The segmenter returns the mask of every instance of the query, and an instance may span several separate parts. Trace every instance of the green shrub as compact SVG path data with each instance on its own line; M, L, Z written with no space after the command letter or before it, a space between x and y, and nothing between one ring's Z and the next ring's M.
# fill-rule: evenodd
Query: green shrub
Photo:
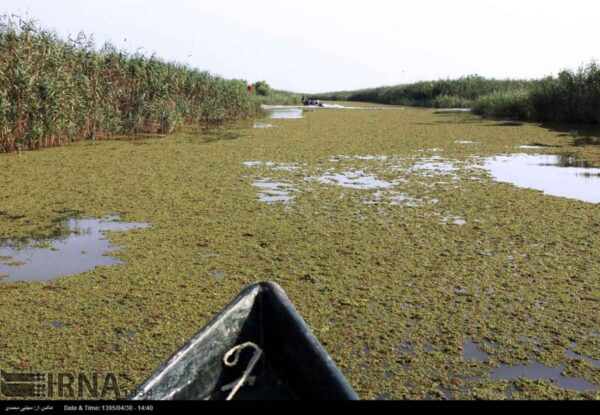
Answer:
M271 88L266 81L257 81L254 85L257 95L262 96L269 96L272 92Z

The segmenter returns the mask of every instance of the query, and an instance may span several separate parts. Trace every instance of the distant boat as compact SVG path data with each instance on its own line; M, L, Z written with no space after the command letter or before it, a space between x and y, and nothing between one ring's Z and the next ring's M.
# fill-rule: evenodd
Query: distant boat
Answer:
M312 99L303 99L302 101L304 106L312 106L323 107L324 105L320 100Z
M355 400L359 398L292 304L282 289L276 283L262 282L247 287L216 317L164 363L137 389L139 393L129 398L135 400L286 400L309 399L340 400Z

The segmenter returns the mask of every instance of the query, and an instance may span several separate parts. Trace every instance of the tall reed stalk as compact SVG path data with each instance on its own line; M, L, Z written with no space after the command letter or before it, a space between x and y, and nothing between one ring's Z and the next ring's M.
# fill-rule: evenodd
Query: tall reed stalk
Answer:
M103 139L119 134L152 133L170 133L186 122L210 122L235 120L249 117L260 112L260 103L256 96L245 91L246 81L227 80L176 62L167 62L154 56L123 52L108 43L98 50L91 37L81 34L76 39L62 40L53 32L39 28L34 22L5 16L0 19L0 152L47 147L83 139Z
M351 91L346 91L317 94L316 98L321 99L369 102L396 105L402 105L422 107L468 107L480 96L496 92L505 92L519 90L527 90L531 88L531 82L522 80L502 80L488 79L475 75L472 75L452 80L425 81L408 84Z

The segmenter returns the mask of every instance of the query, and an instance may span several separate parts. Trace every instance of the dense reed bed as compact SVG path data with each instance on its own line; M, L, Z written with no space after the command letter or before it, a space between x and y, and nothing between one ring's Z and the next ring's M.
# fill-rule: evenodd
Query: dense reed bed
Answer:
M262 96L258 96L262 104L271 105L277 104L280 105L300 105L302 102L301 98L301 94L296 93L288 91L276 90L271 90L268 95Z
M411 84L366 89L355 91L346 91L318 94L315 98L327 100L336 100L370 102L395 105L403 105L420 107L453 108L468 107L480 96L500 91L504 92L529 90L531 86L531 81L515 80L495 80L473 75L453 80L424 81Z
M567 123L574 123L595 124L600 122L600 68L595 61L580 67L575 71L571 70L563 70L555 77L550 76L533 83L533 87L528 93L514 92L503 94L497 93L480 97L473 106L473 111L479 115Z
M561 123L596 124L600 122L600 67L593 61L586 65L583 65L576 70L563 70L556 76L549 76L540 80L500 80L488 79L478 76L469 76L454 80L443 80L361 90L334 92L314 95L319 99L370 102L421 107L448 108L470 107L475 114L489 117Z
M298 105L302 103L301 94L289 91L273 89L266 81L257 81L252 86L252 90L256 95L262 104L269 105L275 104L282 105Z
M260 102L256 95L247 91L245 80L227 80L176 62L167 62L156 57L122 51L109 44L97 49L92 38L81 34L75 39L62 40L53 32L42 29L31 21L3 17L0 21L0 152L47 147L83 139L100 139L119 134L154 133L170 133L186 122L216 122L242 119L260 112Z

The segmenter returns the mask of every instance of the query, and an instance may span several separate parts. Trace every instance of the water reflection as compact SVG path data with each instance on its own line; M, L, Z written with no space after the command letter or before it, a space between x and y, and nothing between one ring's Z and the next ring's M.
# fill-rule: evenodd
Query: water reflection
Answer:
M526 364L512 365L502 364L497 367L489 369L489 374L490 380L514 380L520 378L526 378L532 380L541 380L550 381L554 385L561 388L578 391L595 391L599 389L598 385L592 383L581 377L567 376L562 373L566 370L566 365L561 363L556 367L551 367L535 361ZM489 356L486 352L480 349L479 345L469 337L465 341L463 345L463 361L475 360L483 362L488 360ZM565 355L572 359L584 360L596 367L600 367L600 361L573 352L568 350ZM470 382L477 382L484 379L480 376L476 376L469 378L462 378L463 381Z
M265 110L268 118L277 119L298 119L303 118L303 109L291 107L285 108L270 108Z
M514 148L521 149L541 149L545 148L545 146L532 144L533 145L521 145Z
M465 341L463 345L463 360L468 361L474 359L480 361L486 361L489 357L488 353L480 349L477 343L476 344L470 336Z
M591 383L584 378L567 376L562 374L565 369L565 365L560 364L556 367L550 367L537 362L533 362L526 365L517 365L513 366L507 365L502 365L494 369L490 373L490 380L513 380L521 377L533 380L542 380L551 381L553 385L565 389L579 391L593 391L598 390L598 386Z
M583 168L588 169L594 167L590 163L584 160L577 156L568 154L556 155L556 160L554 164L540 164L543 165L548 165L552 166L555 165L561 167L572 167Z
M266 128L272 128L273 126L274 125L258 121L253 124L253 128L257 129Z
M589 363L593 366L597 368L600 368L600 359L594 359L584 355L580 354L577 353L571 350L567 350L566 355L570 358L576 360L583 360Z
M446 160L439 156L434 156L429 158L423 158L412 167L412 171L437 172L452 172L456 170L454 166L451 162Z
M570 198L592 203L600 203L600 168L591 168L587 162L570 155L544 155L515 154L506 156L497 156L489 158L485 161L485 167L496 180L513 184L519 187L536 189L550 195Z
M327 173L316 178L316 180L323 184L332 185L337 185L343 187L357 189L374 189L387 188L395 186L395 183L379 179L376 175L366 173L362 170L356 170L354 171L349 171L338 173ZM310 177L306 179L314 179Z
M297 171L301 169L301 165L294 163L284 163L269 161L263 161L252 160L243 162L244 165L249 168L253 168L262 167L274 170L293 172Z
M105 231L123 231L148 227L147 223L133 223L117 222L118 217L112 216L104 219L70 219L65 222L69 233L66 237L46 242L41 246L39 242L22 248L6 247L0 247L0 275L8 276L1 281L46 281L59 276L76 274L88 271L100 265L112 265L122 263L118 258L106 254L123 248L111 245L104 235Z
M295 190L292 184L272 181L269 179L264 179L259 181L254 182L253 186L261 189L258 196L259 201L266 203L284 202L289 202L296 197L291 193Z
M457 216L442 216L440 219L440 223L443 224L452 224L460 226L464 226L467 223L465 219L461 217Z

